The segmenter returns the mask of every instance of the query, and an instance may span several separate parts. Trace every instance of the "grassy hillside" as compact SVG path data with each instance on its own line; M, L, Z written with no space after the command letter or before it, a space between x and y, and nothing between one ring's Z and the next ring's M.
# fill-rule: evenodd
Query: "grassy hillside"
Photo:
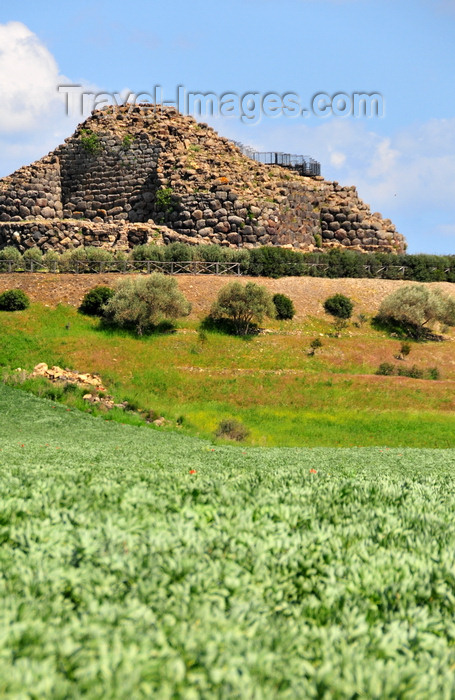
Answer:
M163 433L105 421L0 385L0 542L0 614L1 698L86 698L310 698L431 699L455 696L454 500L455 451L364 449L252 449L212 444L174 433Z
M8 375L18 366L30 371L38 362L100 373L110 392L119 401L128 400L132 406L164 415L172 429L178 424L184 433L212 438L221 419L233 418L242 421L251 431L246 443L261 446L374 446L455 447L454 387L455 371L452 340L442 343L413 343L409 359L401 363L394 359L401 342L373 329L368 322L359 327L353 325L338 338L329 337L330 326L328 320L315 316L291 322L269 322L270 333L248 340L213 333L201 338L197 332L197 319L191 319L180 325L176 333L139 338L126 333L101 330L96 320L78 314L74 308L63 305L51 308L35 303L29 310L12 314L0 313L1 342L0 365ZM436 367L442 376L440 381L419 380L402 377L374 376L380 362L391 362L401 366ZM44 386L42 381L27 381L24 388L59 398L71 406L86 408L79 392L67 393ZM320 337L324 346L312 357L308 356L310 341ZM127 420L140 423L139 417L130 415Z

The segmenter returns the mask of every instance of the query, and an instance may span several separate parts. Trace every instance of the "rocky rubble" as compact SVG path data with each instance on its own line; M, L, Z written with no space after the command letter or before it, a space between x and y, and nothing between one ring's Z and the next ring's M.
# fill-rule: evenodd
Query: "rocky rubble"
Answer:
M81 373L73 370L63 369L57 366L48 367L47 363L39 363L34 368L30 376L33 377L37 377L41 376L54 382L64 382L71 383L76 385L93 387L98 391L104 392L106 390L102 383L101 379L97 374Z
M70 370L55 366L50 367L45 363L39 363L34 368L29 377L43 377L54 383L70 384L91 390L82 396L83 400L95 405L101 406L108 410L115 408L119 408L127 411L129 406L128 401L116 403L113 397L106 394L106 389L99 375L88 373L81 373L74 370ZM152 422L160 428L169 423L161 416L157 416L152 410L148 415L147 422ZM19 367L17 372L24 372Z
M110 409L115 407L123 409L127 407L127 402L116 404L112 396L106 395L106 390L99 375L87 373L80 373L73 370L63 369L57 366L50 367L45 363L40 363L34 367L30 377L43 377L54 383L72 384L84 388L91 390L83 396L83 400L88 401L91 403L103 405L105 408Z
M219 135L211 128L179 113L173 108L128 105L120 108L107 107L96 111L57 149L40 160L0 180L0 248L12 244L22 251L30 247L60 250L86 245L125 250L139 243L157 242L166 244L178 240L198 244L216 243L224 246L253 248L264 245L277 245L303 250L323 249L341 246L360 250L403 251L406 243L390 221L375 213L358 197L355 187L345 187L320 177L304 177L291 169L261 164L245 156L233 142Z

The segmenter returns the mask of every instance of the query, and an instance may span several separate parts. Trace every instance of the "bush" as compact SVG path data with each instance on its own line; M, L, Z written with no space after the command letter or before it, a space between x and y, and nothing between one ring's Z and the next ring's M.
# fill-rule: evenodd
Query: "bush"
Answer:
M79 311L84 314L91 316L102 316L104 306L114 294L114 290L107 286L97 286L86 293L79 308Z
M195 247L180 242L176 242L165 246L164 251L164 259L168 261L181 262L194 260L193 259L195 251Z
M431 289L422 285L408 285L397 290L391 294L382 302L377 319L384 324L398 329L410 337L418 339L428 336L432 327L437 323L451 326L455 326L455 298L449 296L436 289Z
M43 264L50 270L59 270L60 255L56 251L49 249L44 253L42 260Z
M333 337L341 337L341 332L347 328L348 326L348 321L342 318L335 318L333 326L333 333L329 334Z
M380 365L376 373L378 375L392 376L395 375L418 379L423 379L426 375L429 379L436 380L440 379L440 373L437 367L433 367L426 370L418 368L415 364L410 368L403 366L397 367L390 363L385 362Z
M289 320L293 318L295 314L295 308L292 300L287 296L283 294L278 293L273 296L273 302L275 306L276 314L276 318L280 320Z
M18 289L13 289L4 292L0 294L0 311L12 311L23 310L29 307L30 302L28 297L22 290Z
M242 423L236 420L232 419L225 419L220 422L217 430L215 434L217 438L222 438L229 439L237 441L242 441L249 435L249 431L247 427Z
M155 202L157 211L162 211L166 213L171 212L173 209L172 188L166 187L157 190L156 194L156 198Z
M43 255L41 250L37 247L33 247L27 249L23 254L23 258L24 262L31 263L29 262L38 263L42 263L43 259Z
M320 338L316 338L311 341L310 345L310 349L307 354L309 355L307 356L314 356L316 351L317 350L323 346L323 344Z
M390 376L391 376L395 374L395 367L393 364L386 362L382 363L381 363L376 373L377 375Z
M399 376L404 376L412 378L422 379L424 375L424 370L420 369L414 364L411 368L403 367L399 367L397 372Z
M263 287L254 283L249 282L244 286L238 282L234 282L227 285L220 290L217 300L212 307L211 312L211 318L216 319L228 318L232 323L234 332L239 335L247 335L253 322L260 322L264 316L275 317L275 308L270 293Z
M59 267L60 271L73 271L77 268L81 272L91 273L99 271L102 267L97 263L109 263L114 261L114 255L112 251L93 246L84 247L80 247L68 250L61 254L59 258Z
M306 268L303 255L299 252L284 248L278 247L266 246L266 247L251 249L249 255L249 263L248 274L255 276L263 276L275 278L292 275L299 276L305 273Z
M60 272L67 272L74 271L77 263L87 263L87 258L85 248L80 247L75 249L73 248L68 249L61 253L59 259L59 268ZM80 269L83 270L82 266Z
M230 260L230 250L229 248L214 244L209 244L205 245L201 245L196 248L194 252L195 256L198 260L210 262L225 262Z
M175 278L155 273L147 277L123 280L118 283L113 295L109 300L103 310L103 318L109 323L116 326L129 329L134 329L139 335L154 328L161 322L189 314L191 306L179 290Z
M356 251L352 251L340 248L336 248L331 250L321 258L328 266L326 276L332 278L342 278L346 277L355 278L364 277L368 276L364 266L367 262L362 253Z
M338 293L333 296L326 299L324 303L324 307L325 311L336 318L346 320L351 317L354 305L350 299L342 294Z
M22 256L18 249L12 246L7 246L0 251L0 271L8 271L10 268L10 262L12 265L12 269L19 265L22 260Z
M242 272L246 274L248 270L250 262L250 250L243 248L228 248L224 247L223 249L226 253L228 257L228 261L232 262L236 262L240 263Z
M400 353L403 357L407 357L410 353L411 351L411 347L410 343L406 342L403 342L401 345L400 349Z
M159 246L155 244L145 244L143 245L139 245L133 248L131 255L132 259L136 261L164 261L164 246Z
M310 346L314 352L317 349L321 348L323 345L323 344L320 338L316 338L311 341Z
M99 247L89 246L84 249L87 261L92 262L112 262L114 259L114 253L110 250Z
M80 141L85 151L95 154L102 150L102 146L99 135L89 129L81 129L80 134Z

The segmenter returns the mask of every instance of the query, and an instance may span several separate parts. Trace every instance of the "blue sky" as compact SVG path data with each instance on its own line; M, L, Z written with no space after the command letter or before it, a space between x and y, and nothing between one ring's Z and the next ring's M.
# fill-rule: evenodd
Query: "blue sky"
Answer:
M229 4L206 0L154 2L104 0L74 3L25 1L0 9L0 177L45 154L69 136L82 116L76 113L65 115L63 96L57 93L58 84L82 84L85 91L151 92L155 85L162 85L166 99L172 99L179 84L191 92L236 93L295 93L306 107L315 93L380 93L384 99L384 116L370 118L349 116L265 117L248 124L235 117L203 117L222 134L264 150L280 150L309 154L321 161L324 177L355 186L373 209L392 219L408 240L410 252L455 253L455 0L230 0Z

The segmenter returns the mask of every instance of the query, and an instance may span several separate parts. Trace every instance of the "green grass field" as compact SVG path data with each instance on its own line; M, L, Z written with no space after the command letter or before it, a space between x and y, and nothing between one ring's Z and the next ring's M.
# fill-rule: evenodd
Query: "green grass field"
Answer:
M217 445L184 435L109 422L0 384L0 697L7 699L144 698L170 699L287 698L443 700L455 697L455 451L374 448L331 449L321 448L269 449Z
M329 321L312 317L302 322L270 322L272 333L253 338L249 341L210 332L203 341L197 334L197 320L182 321L176 333L139 338L127 333L99 329L97 320L78 314L74 308L62 305L52 308L34 304L26 312L0 313L0 370L8 374L18 366L30 371L39 362L99 373L111 394L119 401L126 400L144 410L153 409L168 420L170 429L181 423L181 432L212 440L220 420L232 418L242 421L251 432L245 443L257 446L371 446L378 445L441 448L455 448L455 419L453 342L412 344L411 356L400 366L437 367L441 374L441 381L373 376L382 361L393 361L401 343L365 324L361 329L351 325L341 338L328 338ZM63 401L69 406L87 410L79 392L67 393L28 379L22 388ZM309 343L316 337L322 337L323 346L314 357L308 356ZM129 422L140 422L137 416L128 415ZM114 412L111 417L128 420Z

